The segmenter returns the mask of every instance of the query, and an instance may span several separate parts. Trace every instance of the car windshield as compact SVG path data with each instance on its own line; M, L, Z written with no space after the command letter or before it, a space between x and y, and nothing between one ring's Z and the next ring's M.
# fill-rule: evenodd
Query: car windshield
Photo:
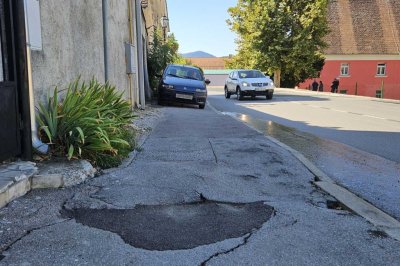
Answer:
M239 71L238 74L239 72L239 76L241 79L248 78L266 78L264 77L266 76L259 71L254 70L251 70L247 71Z
M199 80L203 80L203 76L199 69L189 67L179 66L170 66L167 70L167 71L166 75L175 77L188 79Z

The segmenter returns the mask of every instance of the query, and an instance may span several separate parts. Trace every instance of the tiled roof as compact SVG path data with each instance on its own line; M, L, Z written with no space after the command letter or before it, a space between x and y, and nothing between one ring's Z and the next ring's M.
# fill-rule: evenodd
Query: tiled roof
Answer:
M220 57L216 57L214 58L185 58L188 60L193 64L202 68L203 69L224 69L225 67L225 61L229 58Z
M328 22L330 26L330 32L326 38L328 46L323 53L328 54L400 54L400 0L330 0L328 10Z

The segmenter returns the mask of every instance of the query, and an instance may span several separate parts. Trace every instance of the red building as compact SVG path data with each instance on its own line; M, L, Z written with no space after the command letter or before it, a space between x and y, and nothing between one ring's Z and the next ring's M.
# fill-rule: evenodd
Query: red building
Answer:
M330 0L328 10L328 20L330 27L330 32L326 38L329 47L324 51L326 59L324 67L318 79L324 81L324 91L330 91L330 85L333 79L338 77L340 81L339 91L349 94L375 97L383 93L383 98L400 99L400 1L396 0ZM309 88L312 79L299 85L300 88Z

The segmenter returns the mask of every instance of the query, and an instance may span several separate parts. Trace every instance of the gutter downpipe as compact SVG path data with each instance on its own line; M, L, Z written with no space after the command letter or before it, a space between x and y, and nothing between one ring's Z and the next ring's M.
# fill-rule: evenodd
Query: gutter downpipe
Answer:
M132 16L133 14L132 23L133 23L132 28L132 45L136 48L134 49L135 69L135 73L133 77L134 78L133 83L134 84L133 89L134 104L136 108L140 108L139 89L140 85L139 84L139 76L138 71L139 67L138 52L137 46L138 48L138 38L136 37L137 35L137 26L138 22L136 16L136 8L137 10L136 0L129 0L133 4L131 5L132 9Z
M132 13L131 0L128 0L128 19L129 37L129 44L132 45L133 45L133 36L132 17ZM133 96L132 76L132 74L130 73L128 73L129 91L129 100L131 107L132 111L134 109Z
M145 109L145 105L144 76L144 69L143 62L144 62L142 34L142 15L141 0L136 0L136 31L137 47L138 59L137 57L138 62L137 66L139 83L139 90L140 108L144 110Z
M33 89L32 72L31 57L31 49L29 41L29 29L27 21L27 15L26 5L24 5L25 11L25 20L26 42L26 49L27 65L28 79L29 99L29 103L31 122L32 145L35 150L42 154L47 154L49 148L47 144L43 143L38 136L38 132L36 123L35 110L34 96Z
M106 0L102 0L102 7L103 27L103 35L104 55L104 72L105 82L109 81L108 80L109 71L108 66L108 34L107 36L108 30L108 1Z

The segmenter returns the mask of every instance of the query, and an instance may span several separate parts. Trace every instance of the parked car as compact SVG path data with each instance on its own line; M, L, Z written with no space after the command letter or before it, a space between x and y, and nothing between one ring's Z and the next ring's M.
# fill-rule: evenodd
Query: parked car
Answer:
M235 70L228 75L230 76L226 79L224 88L225 92L225 97L229 99L232 94L236 94L238 100L242 100L246 96L251 96L253 99L257 96L266 96L267 99L272 99L275 87L273 82L270 77L266 76L261 72L257 70Z
M205 79L203 73L199 68L191 66L171 64L167 66L162 75L158 87L158 103L161 105L167 102L177 102L193 104L197 104L200 109L204 109L207 97L207 90L206 85L210 84L209 80Z

